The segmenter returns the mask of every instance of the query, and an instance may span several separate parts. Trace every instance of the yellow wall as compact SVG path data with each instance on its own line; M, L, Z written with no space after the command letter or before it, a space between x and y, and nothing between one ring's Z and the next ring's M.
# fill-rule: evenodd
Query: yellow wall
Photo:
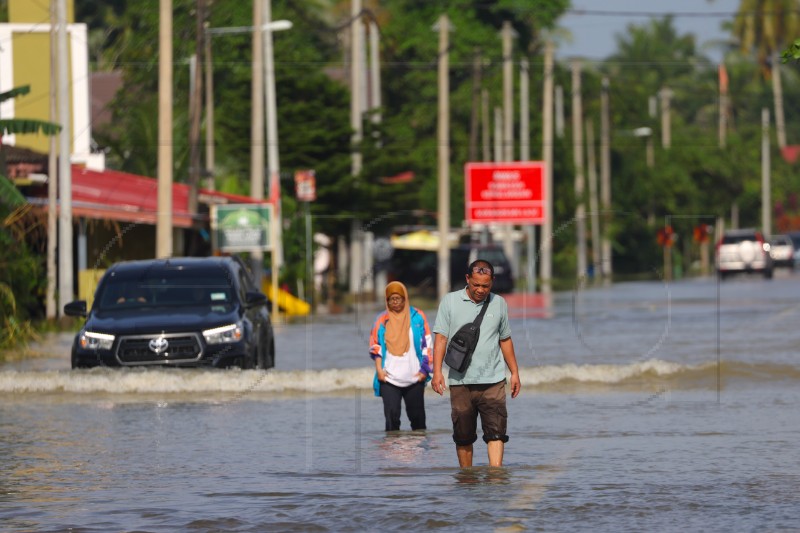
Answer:
M31 89L31 93L16 98L14 102L15 110L15 117L22 119L36 119L58 123L58 116L50 118L50 108L49 94L50 88L49 33L14 33L12 38L13 44L14 87L29 85ZM34 150L41 153L49 153L49 138L41 134L17 134L16 139L16 145ZM70 90L69 100L70 104L70 117L72 114L72 95Z
M21 119L36 119L58 123L58 116L50 118L50 60L49 32L36 32L34 33L14 33L12 38L14 87L29 85L31 90L27 95L16 98L14 102L15 111L14 116ZM29 0L8 0L9 22L41 24L49 28L50 16L50 0L33 1ZM16 135L16 145L34 150L41 153L49 153L49 137L39 134L29 135ZM74 11L73 0L66 0L67 8L67 23L74 22ZM72 95L70 90L69 100L70 104L70 117L72 117ZM68 49L67 55L69 61L70 53Z
M50 16L50 4L51 0L41 0L37 1L29 0L9 0L8 8L9 12L9 22L14 23L38 23L49 22ZM74 22L74 13L73 0L66 0L67 18L68 23Z

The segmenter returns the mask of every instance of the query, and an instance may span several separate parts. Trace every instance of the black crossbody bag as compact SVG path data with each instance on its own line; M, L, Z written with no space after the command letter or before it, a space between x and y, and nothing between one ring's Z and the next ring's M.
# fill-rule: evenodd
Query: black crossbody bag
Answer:
M480 327L483 317L488 307L491 294L489 294L483 304L480 312L474 321L461 326L458 331L454 334L447 347L444 362L452 369L460 373L464 373L467 369L471 361L472 355L479 341Z

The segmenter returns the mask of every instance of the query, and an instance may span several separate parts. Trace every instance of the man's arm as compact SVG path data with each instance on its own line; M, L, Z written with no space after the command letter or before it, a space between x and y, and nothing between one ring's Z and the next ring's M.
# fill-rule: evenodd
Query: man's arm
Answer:
M446 389L445 382L442 369L448 338L441 334L436 333L434 343L433 368L433 376L431 383L433 390L439 394L442 395Z
M519 372L512 340L510 337L499 342L500 346L505 362L508 367L511 374L510 382L511 388L511 395L514 399L519 393L521 388L521 384L519 376Z

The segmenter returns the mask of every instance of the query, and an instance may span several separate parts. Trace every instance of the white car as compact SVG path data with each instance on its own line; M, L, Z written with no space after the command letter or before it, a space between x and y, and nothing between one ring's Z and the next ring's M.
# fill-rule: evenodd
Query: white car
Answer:
M795 257L794 259L795 249L792 240L786 235L775 235L769 240L770 247L769 251L775 267L784 267L793 268L795 263Z
M733 273L759 273L768 279L772 278L773 272L773 262L769 252L770 246L764 239L761 233L754 229L739 229L726 231L716 246L716 266L719 277L723 279Z

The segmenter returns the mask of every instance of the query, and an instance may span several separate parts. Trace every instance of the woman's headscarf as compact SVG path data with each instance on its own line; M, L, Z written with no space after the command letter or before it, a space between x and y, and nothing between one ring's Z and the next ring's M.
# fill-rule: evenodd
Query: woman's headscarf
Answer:
M410 344L409 336L410 322L410 306L406 287L401 282L393 281L387 285L385 290L388 319L385 329L385 335L387 350L394 355L400 356L404 354L408 351ZM394 294L401 295L404 299L403 309L399 312L394 312L390 309L388 301L389 297Z

